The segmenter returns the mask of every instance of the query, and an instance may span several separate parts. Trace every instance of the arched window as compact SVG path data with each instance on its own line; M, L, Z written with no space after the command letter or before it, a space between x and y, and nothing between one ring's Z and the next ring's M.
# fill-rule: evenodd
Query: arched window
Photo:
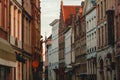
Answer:
M101 58L100 63L100 70L103 70L104 66L103 65L103 60Z

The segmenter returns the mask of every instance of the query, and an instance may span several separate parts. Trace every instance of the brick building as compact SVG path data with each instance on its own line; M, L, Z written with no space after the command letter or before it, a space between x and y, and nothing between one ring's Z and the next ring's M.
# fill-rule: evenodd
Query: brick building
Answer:
M9 12L10 10L9 15L9 23L10 31L10 35L9 39L10 37L10 42L14 50L15 50L16 56L17 61L16 64L17 65L15 69L15 76L16 74L15 79L20 80L22 80L24 76L23 77L23 72L22 67L23 67L25 62L25 58L23 57L22 46L23 45L22 40L23 42L22 33L22 3L23 5L22 0L18 0L14 1L15 0L10 0L9 3L9 10L10 8Z
M41 24L40 21L40 1L38 0L0 0L0 47L0 80L33 80L32 77L34 78L34 77L32 73L32 69L34 73L34 71L38 74L35 78L40 79L42 78L42 64L43 66L42 57L42 43L40 31ZM32 61L33 59L33 63ZM37 69L37 72L36 71Z
M9 29L10 31L8 22L9 20L7 19L9 19L8 15L9 11L8 13L9 5L8 6L9 2L8 0L0 0L0 80L14 80L15 78L14 79L15 75L14 72L16 65L16 56L14 51L12 47L9 42Z
M96 0L97 17L97 80L113 80L115 74L114 72L115 70L113 66L114 66L114 47L113 49L114 45L114 2L116 1L112 0Z
M31 8L32 5L30 0L24 0L23 3L22 18L23 26L22 24L22 28L23 38L22 36L23 40L23 52L24 54L23 55L26 60L26 61L23 67L24 78L22 79L27 80L32 79L32 48L31 50L32 45L31 42L32 44L31 40L32 40L31 36L32 32L31 33L32 29L31 31L32 27L31 29L32 26L31 25L32 21Z
M31 35L32 41L31 39L32 44L31 42L32 48L32 54L33 60L32 58L33 62L32 61L33 68L33 79L38 80L38 79L42 79L42 72L43 68L42 70L43 63L42 56L42 46L41 33L40 35L41 31L40 33L41 29L41 21L40 23L41 19L40 4L40 0L32 0L31 2L32 6L31 9L32 13L31 11L32 18L31 29L32 34Z

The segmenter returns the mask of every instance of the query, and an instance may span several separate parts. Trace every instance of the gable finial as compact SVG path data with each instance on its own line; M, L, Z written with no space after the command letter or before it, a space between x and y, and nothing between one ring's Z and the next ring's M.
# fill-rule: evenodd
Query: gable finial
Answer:
M63 0L61 0L61 5L63 5Z

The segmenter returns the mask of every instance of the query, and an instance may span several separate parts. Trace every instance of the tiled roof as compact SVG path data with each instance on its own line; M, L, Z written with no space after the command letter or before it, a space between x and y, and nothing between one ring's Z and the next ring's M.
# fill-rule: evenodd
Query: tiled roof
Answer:
M76 8L78 8L81 15L82 11L82 7L80 6L75 6L67 5L63 5L62 8L62 12L64 21L65 23L67 19L68 20L70 17L70 15L75 15L76 13Z
M62 8L64 20L68 20L66 19L70 18L70 15L75 15L76 13L76 8L80 8L80 6L63 6L63 8Z

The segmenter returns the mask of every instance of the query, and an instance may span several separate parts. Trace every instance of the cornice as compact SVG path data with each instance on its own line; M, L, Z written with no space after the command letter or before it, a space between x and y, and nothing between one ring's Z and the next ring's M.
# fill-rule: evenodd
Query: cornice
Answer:
M22 10L23 8L21 3L21 5L15 0L10 0L12 4L16 6L18 8Z

